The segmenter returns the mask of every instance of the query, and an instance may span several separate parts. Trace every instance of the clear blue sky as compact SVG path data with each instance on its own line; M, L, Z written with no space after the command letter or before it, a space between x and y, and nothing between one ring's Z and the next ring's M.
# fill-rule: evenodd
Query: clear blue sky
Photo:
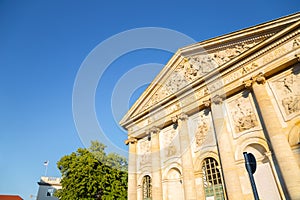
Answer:
M36 196L38 187L37 182L45 172L44 160L50 160L47 176L61 176L55 165L61 157L74 151L78 148L84 146L75 127L72 111L72 97L73 85L78 71L86 56L102 41L120 32L139 27L162 27L172 29L183 33L198 41L204 40L291 14L299 11L300 2L296 0L266 1L255 0L249 1L142 1L138 1L54 0L34 1L0 0L0 138L0 194L17 194L27 200L31 194ZM96 109L98 118L104 125L105 132L110 132L110 137L114 142L116 146L126 149L122 142L127 136L112 117L111 110L111 95L114 85L120 76L133 67L146 63L166 63L172 54L163 51L146 50L130 53L115 61L103 81L104 87L97 88L96 101Z

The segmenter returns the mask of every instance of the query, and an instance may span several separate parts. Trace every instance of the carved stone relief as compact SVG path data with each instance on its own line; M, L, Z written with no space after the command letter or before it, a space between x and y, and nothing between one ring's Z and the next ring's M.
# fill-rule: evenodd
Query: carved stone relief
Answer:
M288 116L294 113L296 113L300 112L300 73L299 75L300 69L300 64L299 64L295 66L294 71L290 74L289 74L284 77L277 80L272 84L275 88L274 88L276 96L280 106L283 110L286 116Z
M176 136L177 132L176 130L172 130L165 132L163 139L164 144L163 145L165 153L164 151L164 153L166 157L171 157L175 155L176 155L177 151L177 149L174 141Z
M214 54L213 55L214 58L216 62L220 65L221 65L244 52L249 49L256 45L256 42L253 42L248 44L244 43L237 45L236 46L232 48L228 48L225 50L220 51Z
M138 144L139 144L139 152L138 150L140 157L140 166L142 166L150 163L151 161L151 141L150 141L146 138L141 140L140 140Z
M160 85L160 87L145 106L144 109L146 109L162 100L163 99L168 96L175 93L192 82L202 77L216 68L220 65L228 61L254 46L257 42L252 41L251 43L243 43L236 45L217 52L218 53L214 53L203 55L204 54L189 57L184 59L176 68L169 78L164 84L165 85ZM215 90L215 88L209 88L210 91Z
M199 123L195 134L195 138L196 148L202 147L201 146L204 142L205 140L210 127L209 124L208 118L204 116L204 114L203 113L200 117Z
M248 97L244 97L242 96L235 100L228 103L229 107L229 111L230 111L234 129L236 133L239 133L253 128L258 126L258 120L255 114L255 111L249 98L249 95Z

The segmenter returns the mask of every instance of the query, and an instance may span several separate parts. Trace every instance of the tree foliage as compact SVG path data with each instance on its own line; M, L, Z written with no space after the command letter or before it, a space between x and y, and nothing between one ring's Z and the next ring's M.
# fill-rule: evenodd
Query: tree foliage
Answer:
M63 157L56 163L62 175L61 185L62 183L62 189L57 191L55 194L61 200L104 200L127 199L127 180L128 176L127 171L127 162L125 158L117 154L113 153L106 154L105 151L106 146L103 144L93 140L89 149L83 148L79 148L77 151Z

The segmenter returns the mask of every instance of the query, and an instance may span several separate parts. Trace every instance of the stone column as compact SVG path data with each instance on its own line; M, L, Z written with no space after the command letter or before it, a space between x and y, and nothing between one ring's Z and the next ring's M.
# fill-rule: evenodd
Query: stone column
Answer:
M182 172L184 189L184 193L185 199L190 200L196 200L196 196L195 181L193 163L191 151L191 145L189 137L188 126L188 117L186 114L182 113L175 118L177 119L173 118L173 120L177 121L178 125L180 144L180 148L182 165Z
M149 135L150 133L151 139L151 150L152 170L152 199L159 200L163 199L162 198L162 184L161 169L160 150L160 144L159 137L160 129L156 127L152 127L148 132Z
M197 199L201 200L205 199L205 195L203 181L203 173L204 172L200 171L196 173L195 174L195 179L196 187Z
M222 172L223 178L223 185L225 186L224 191L226 191L226 194L229 200L237 200L244 199L242 191L237 167L235 163L234 154L230 140L230 134L227 130L224 115L225 117L225 111L223 103L223 97L219 96L220 95L215 95L211 101L211 111L213 122L216 143L219 155L220 163L223 173ZM207 102L206 105L207 107Z
M248 87L252 86L253 93L257 102L260 111L262 116L262 119L266 128L267 139L269 139L271 144L272 149L275 155L276 160L280 170L283 180L285 184L285 188L288 194L288 199L300 199L300 172L299 167L295 158L293 154L280 122L278 118L275 110L268 94L265 83L266 81L264 75L261 73L256 76L245 82L245 86Z
M136 153L137 155L136 149L137 143L137 139L131 137L124 142L126 143L124 144L129 145L129 152L128 171L128 200L137 200L137 172Z

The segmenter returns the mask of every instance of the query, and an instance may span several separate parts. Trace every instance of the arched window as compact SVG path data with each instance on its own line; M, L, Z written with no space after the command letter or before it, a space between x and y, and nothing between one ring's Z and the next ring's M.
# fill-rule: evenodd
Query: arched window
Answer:
M203 180L204 186L205 196L209 198L210 197L215 200L225 200L223 188L222 179L220 171L221 170L217 162L214 158L208 157L210 158L206 158L203 162L202 168L203 170Z
M152 198L152 188L151 177L148 175L147 175L143 177L143 199L146 200L151 200Z

